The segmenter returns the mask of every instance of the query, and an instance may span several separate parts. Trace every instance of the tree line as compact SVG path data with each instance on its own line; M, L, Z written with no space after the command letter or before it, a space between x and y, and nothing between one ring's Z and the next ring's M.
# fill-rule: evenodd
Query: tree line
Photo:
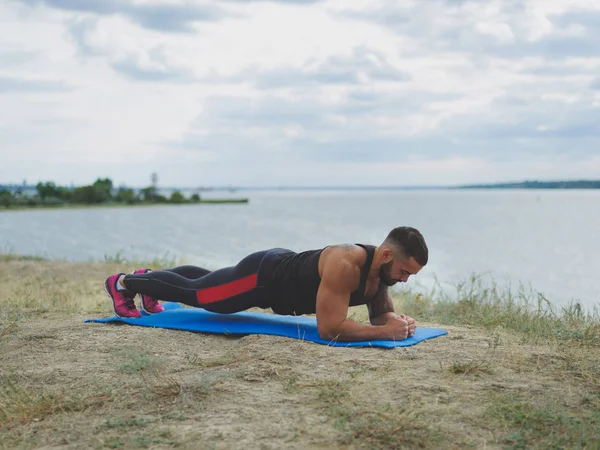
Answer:
M198 194L194 194L187 198L179 191L173 191L169 197L160 194L155 184L137 191L131 188L124 187L114 188L112 180L108 178L99 178L92 184L71 188L57 185L53 182L39 182L36 186L36 195L27 195L21 190L10 191L6 189L0 189L0 207L7 208L21 206L33 207L38 206L87 205L94 205L110 203L131 205L136 204L145 204L168 203L173 204L200 203L201 199Z

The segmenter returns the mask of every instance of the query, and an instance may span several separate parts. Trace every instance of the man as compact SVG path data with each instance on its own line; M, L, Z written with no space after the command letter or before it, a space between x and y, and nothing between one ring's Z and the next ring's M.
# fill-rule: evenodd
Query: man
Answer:
M142 308L149 313L157 313L164 310L157 300L179 302L219 313L233 313L254 307L271 308L275 314L296 315L316 313L319 334L324 340L357 341L383 339L404 339L415 334L415 320L405 315L396 314L387 288L399 282L406 282L411 275L416 275L428 262L428 249L421 233L412 227L399 227L392 230L381 245L377 247L366 245L336 245L300 253L280 248L253 253L232 267L211 271L194 266L183 266L161 271L138 270L132 274L116 273L105 280L105 288L112 301L117 316L133 318L141 317L132 298L140 293ZM367 304L371 325L362 324L347 318L348 307Z

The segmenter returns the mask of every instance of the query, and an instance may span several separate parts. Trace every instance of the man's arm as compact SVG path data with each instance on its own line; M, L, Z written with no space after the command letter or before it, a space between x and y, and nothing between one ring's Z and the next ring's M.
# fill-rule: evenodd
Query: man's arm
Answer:
M391 319L395 319L400 318L407 321L409 328L408 336L414 336L416 328L416 323L414 319L403 314L395 314L394 309L393 302L390 295L389 296L388 288L385 284L381 283L377 292L373 299L367 304L369 314L370 324L379 326L384 325Z
M389 315L386 313L394 313L394 308L393 303L388 291L388 286L382 283L380 283L378 291L373 298L367 305L369 313L369 317L371 325L383 325L387 322Z
M317 294L316 305L317 322L319 334L323 339L345 341L357 341L379 339L405 339L409 331L407 321L399 318L392 320L382 326L366 325L347 319L347 315L350 295L360 280L360 268L351 262L342 258L338 258L325 265L320 286Z

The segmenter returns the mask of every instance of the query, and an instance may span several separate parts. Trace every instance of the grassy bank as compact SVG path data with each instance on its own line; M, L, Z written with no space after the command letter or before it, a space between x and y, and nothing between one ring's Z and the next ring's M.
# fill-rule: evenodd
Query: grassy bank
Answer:
M474 278L449 291L420 294L406 292L394 298L398 309L416 318L420 326L436 326L449 330L449 335L411 347L397 350L334 348L271 336L228 337L159 329L82 323L87 318L112 315L110 304L102 288L102 280L113 271L127 272L147 264L137 261L129 262L118 255L103 262L73 263L3 254L0 263L0 448L285 448L600 448L600 318L597 312L584 312L577 304L555 311L541 294L522 289L515 292ZM351 308L353 319L367 321L366 308ZM150 267L173 266L173 259L151 261Z

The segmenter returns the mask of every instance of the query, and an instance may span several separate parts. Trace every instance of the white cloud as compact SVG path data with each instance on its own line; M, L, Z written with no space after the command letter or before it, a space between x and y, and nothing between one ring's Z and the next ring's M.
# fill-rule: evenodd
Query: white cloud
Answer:
M583 0L397 1L188 1L184 2L93 0L69 3L57 0L18 0L0 5L0 168L0 182L50 180L62 183L87 183L99 176L110 176L116 183L147 184L150 172L158 170L162 183L189 186L200 184L358 184L369 185L470 183L521 178L597 177L600 111L599 71L600 67L600 4ZM344 176L331 177L342 166Z
M477 23L475 28L477 32L485 35L489 35L495 37L499 41L503 43L510 43L515 41L515 36L514 36L511 28L508 24L504 23L482 22Z

